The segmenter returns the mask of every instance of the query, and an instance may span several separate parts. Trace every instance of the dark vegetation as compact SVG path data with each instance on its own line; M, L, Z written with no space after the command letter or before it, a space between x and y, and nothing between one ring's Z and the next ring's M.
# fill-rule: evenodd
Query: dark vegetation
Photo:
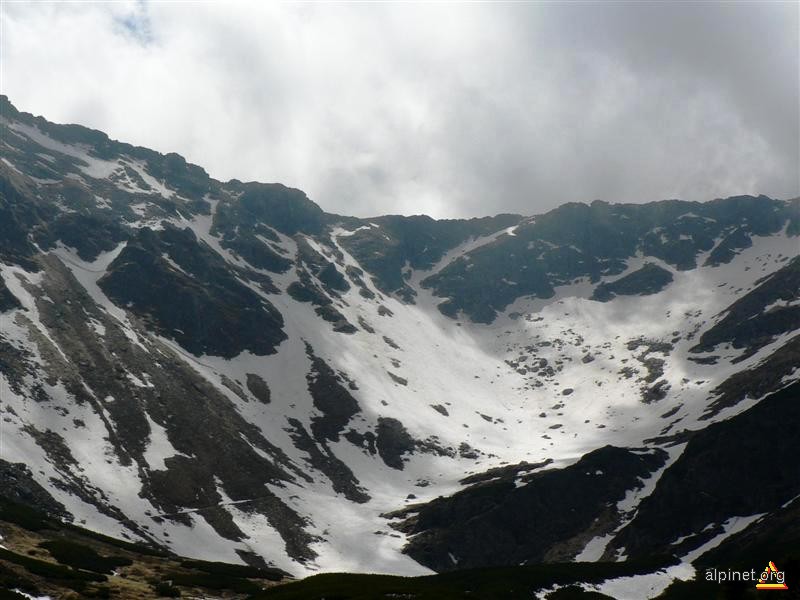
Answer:
M9 590L18 589L27 593L62 598L75 591L83 598L130 598L127 580L148 584L154 597L179 597L187 593L208 597L208 593L223 593L230 598L240 598L261 591L264 587L287 579L288 574L276 568L229 564L181 558L172 554L137 543L117 539L59 521L39 510L0 497L0 524L8 549L0 549L0 589L5 591L0 598L19 598ZM24 552L14 550L17 540L38 539L37 549Z
M39 547L46 549L55 560L61 564L68 565L76 569L109 574L119 567L133 564L130 558L118 556L102 556L89 546L64 539L56 539L40 543Z
M651 572L672 563L669 558L639 562L607 563L558 563L539 565L463 570L437 575L411 578L383 575L329 574L318 575L293 583L272 588L254 596L253 600L386 600L402 598L412 600L501 600L532 599L534 591L558 584L565 585L579 582L598 583L607 579ZM587 598L593 597L577 595L572 597ZM571 597L563 595L558 600Z

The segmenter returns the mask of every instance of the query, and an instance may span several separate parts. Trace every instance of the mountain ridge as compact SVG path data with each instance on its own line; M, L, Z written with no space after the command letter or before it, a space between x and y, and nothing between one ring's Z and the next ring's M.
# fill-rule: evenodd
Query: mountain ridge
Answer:
M521 546L530 562L624 557L625 526L700 431L758 407L760 400L796 382L800 201L741 196L701 203L672 200L644 204L570 203L541 215L438 220L423 216L344 217L327 213L300 191L277 184L218 182L180 157L131 146L76 125L60 126L18 111L3 96L0 177L0 351L4 464L27 463L36 482L73 519L112 535L143 541L195 558L271 566L297 574L341 570L418 574L453 568L469 553L472 566L487 566L476 538L462 555L452 547L456 528L433 535L397 519L469 497L472 481L497 504L548 493L543 480L571 481L576 467L610 445L636 463L644 451L664 458L642 473L614 472L616 460L596 470L609 478L608 494L578 528L559 527L539 548ZM511 513L483 533L503 539L532 525ZM721 543L732 531L717 521L704 523ZM413 560L426 535L430 560ZM542 479L530 465L545 465L554 474ZM784 493L766 508L780 511ZM719 519L698 509L698 520ZM592 485L580 475L576 490ZM493 560L513 560L498 550Z

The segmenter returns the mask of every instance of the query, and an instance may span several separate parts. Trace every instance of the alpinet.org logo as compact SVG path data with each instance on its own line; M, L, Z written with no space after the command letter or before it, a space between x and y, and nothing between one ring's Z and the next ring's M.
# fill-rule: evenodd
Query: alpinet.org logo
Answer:
M778 570L778 569L773 561L769 561L767 566L762 573L760 578L756 586L757 590L787 590L789 589L785 581L785 572Z
M721 584L739 582L756 582L756 590L788 590L784 571L779 570L773 561L769 561L768 565L760 572L755 569L747 571L737 570L733 569L721 570L714 568L707 569L705 573L705 580L715 582Z

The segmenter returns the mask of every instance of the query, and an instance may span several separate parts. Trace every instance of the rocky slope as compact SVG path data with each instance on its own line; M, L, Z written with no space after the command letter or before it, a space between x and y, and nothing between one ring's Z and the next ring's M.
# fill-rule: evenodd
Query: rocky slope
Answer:
M0 599L23 600L27 598L55 598L66 600L82 598L123 598L127 600L150 600L155 597L201 597L210 600L219 598L244 599L291 578L279 570L186 559L146 545L120 541L49 517L40 509L0 498L0 523L3 533L0 543ZM13 465L0 473L6 484L12 476L15 483L42 498L48 495L30 477L30 473L21 465Z
M470 566L645 557L649 548L694 561L700 549L754 526L800 494L800 472L767 463L763 476L776 483L752 502L735 501L733 488L752 477L747 461L719 466L739 451L733 441L750 431L759 461L771 452L794 453L793 432L758 428L770 404L797 397L800 357L800 202L744 196L699 203L674 200L639 205L569 204L543 215L454 220L394 216L360 219L326 213L300 191L273 184L216 181L182 158L124 144L78 125L58 125L19 111L3 98L0 175L0 332L2 465L25 463L53 514L102 532L197 558L277 567L299 575L322 570L380 571L410 575ZM729 477L705 478L693 488L683 473L720 473ZM13 485L0 492L13 497L26 493ZM665 505L675 513L664 525Z

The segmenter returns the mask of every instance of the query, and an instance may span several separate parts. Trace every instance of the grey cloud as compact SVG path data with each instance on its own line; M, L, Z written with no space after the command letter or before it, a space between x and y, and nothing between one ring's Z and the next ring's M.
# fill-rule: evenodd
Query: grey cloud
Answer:
M111 136L165 151L178 151L216 177L278 181L302 188L328 211L346 214L423 213L446 217L506 212L536 213L568 201L606 200L636 202L672 197L702 200L739 193L765 193L779 197L800 196L798 4L794 3L624 3L321 5L133 3L129 5L5 5L3 46L4 90L20 108L60 121L80 122L107 131Z

